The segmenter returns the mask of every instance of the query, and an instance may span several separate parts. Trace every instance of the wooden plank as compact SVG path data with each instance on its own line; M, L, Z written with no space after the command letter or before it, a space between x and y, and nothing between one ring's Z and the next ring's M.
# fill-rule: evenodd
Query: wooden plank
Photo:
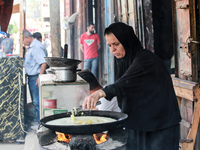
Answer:
M17 4L13 6L12 14L17 13L21 12L20 11L20 4Z
M200 90L199 85L198 83L184 80L173 78L173 83L175 83L174 86L176 93L177 94L179 95L178 100L179 104L181 100L180 97L182 96L186 97L186 94L189 100L192 100L193 97L194 105L194 112L192 118L189 119L192 119L192 123L188 122L188 120L186 121L182 120L181 124L187 127L188 129L191 125L191 127L188 134L186 138L182 140L180 140L181 150L193 150L194 148L195 143L198 130L199 123L200 117ZM188 94L189 92L191 94ZM176 84L179 83L181 84ZM188 96L190 95L191 97ZM187 91L188 93L186 93ZM185 92L185 96L184 94Z
M138 35L138 32L137 29L138 31L137 26L138 26L137 23L137 12L136 5L136 1L128 0L128 19L129 25L133 27L134 30L136 35Z
M51 0L49 1L50 5L50 26L51 40L51 44L52 56L57 57L61 57L61 50L60 52L61 46L61 38L60 21L60 1L58 0Z
M186 80L174 77L174 75L170 76L172 77L173 85L178 87L190 90L193 90L194 88L194 87L198 86L198 83L196 82Z
M184 98L189 100L192 101L194 100L194 94L192 90L185 89L180 87L174 86L174 91L175 89L176 96Z
M194 112L192 118L192 123L189 122L184 120L181 121L181 125L186 126L184 127L190 128L188 135L186 139L180 141L181 149L182 150L193 150L196 139L199 124L200 114L200 91L199 84L196 82L189 81L177 78L173 76L172 75L172 79L174 87L177 97L179 105L179 109L181 105L182 98L184 98L191 101L194 101ZM191 129L190 127L191 125Z
M172 79L174 87L175 92L178 97L180 97L193 101L195 99L197 99L195 94L194 91L197 87L198 89L198 85L200 85L196 82L189 81L174 77L173 75L172 78Z
M180 111L181 102L182 98L181 97L177 97L177 98L179 109Z
M195 11L199 9L195 8L197 7L196 4L197 3L199 3L195 1L197 0L189 0L189 6L190 18L189 22L190 20L190 38L193 38L194 41L197 41L199 36L199 34L196 34L199 32L198 21L197 21L199 17L198 14L196 17L197 12ZM192 55L191 54L192 59L191 57L192 67L191 65L192 73L192 80L194 81L198 81L199 77L199 62L198 64L199 60L199 52L196 50L199 49L196 44L192 44L191 43L190 48L188 48Z
M122 21L122 11L121 0L116 1L118 2L118 11L119 21Z
M190 12L189 8L184 9L180 9L188 5L189 5L189 0L182 0L180 1L176 1L176 7L175 5L176 11L176 17L177 35L177 58L179 63L177 65L178 76L179 78L183 78L184 76L182 75L187 74L192 74L192 68L191 55L192 54L188 53L188 48L185 49L184 43L187 42L188 42L188 37L192 36L191 35L190 33L191 27L190 16Z
M20 57L23 57L23 30L26 29L26 15L25 11L20 11ZM20 6L19 10L21 10L21 9L25 3L23 1L22 5L18 5Z
M192 139L194 140L190 143L182 143L182 150L193 150L196 139L196 137L198 129L199 124L200 112L200 100L198 100L195 104L193 120L191 129L190 129L187 139Z
M193 105L193 101L191 101L187 99L181 98L180 112L183 122L183 123L180 124L180 139L186 139L188 135L190 128L185 126L184 124L184 121L189 122L187 123L192 124L192 119L194 114L193 111L194 106Z
M128 13L134 13L134 8L135 10L134 5L135 1L131 0L128 0Z
M126 0L121 0L121 11L122 15L126 15L127 9L127 5Z
M191 123L188 122L183 119L182 119L180 123L182 125L188 128L192 127L191 126Z
M193 141L193 139L180 139L179 142L182 143L192 143Z
M194 114L194 102L187 99L182 98L181 104L181 108L180 108L182 119L186 120L187 122L192 123L192 119ZM188 132L187 133L188 135Z

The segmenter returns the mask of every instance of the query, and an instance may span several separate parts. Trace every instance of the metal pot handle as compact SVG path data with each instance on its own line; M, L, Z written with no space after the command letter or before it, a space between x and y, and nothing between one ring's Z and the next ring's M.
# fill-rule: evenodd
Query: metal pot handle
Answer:
M38 130L42 127L44 126L40 123L38 127Z
M54 71L49 68L50 69L46 69L46 72L51 74L55 74L55 71Z
M79 71L83 71L80 69L75 70L78 72Z

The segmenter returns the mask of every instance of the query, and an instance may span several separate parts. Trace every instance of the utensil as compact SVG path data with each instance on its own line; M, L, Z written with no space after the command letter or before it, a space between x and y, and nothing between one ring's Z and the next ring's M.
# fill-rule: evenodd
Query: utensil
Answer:
M68 44L66 44L64 45L63 58L67 58L68 54Z
M81 60L71 59L66 58L54 57L44 57L47 63L50 67L68 67L75 68L73 67L77 68L77 65L82 62Z
M77 76L76 72L81 70L76 68L78 67L72 67L74 68L70 67L50 67L47 72L47 73L54 74L54 76L52 78L53 81L56 82L75 82L77 78Z
M77 78L77 71L79 71L81 70L76 68L78 68L78 64L82 62L79 60L63 58L55 57L45 57L45 59L47 63L50 67L47 71L47 73L54 74L53 78L53 82L75 82ZM64 57L67 57L67 43L65 46Z
M48 128L53 131L56 131L67 134L82 135L92 134L96 133L100 133L104 131L110 130L114 128L122 128L124 127L124 123L128 117L128 115L124 113L118 112L108 111L93 110L89 111L79 111L77 114L77 116L99 116L112 118L117 120L112 122L106 123L95 124L85 125L49 125L48 122L57 119L59 119L72 116L71 115L71 112L63 113L55 115L47 116L40 120L40 124L39 128L42 126L44 126Z
M71 111L72 113L72 115L76 115L78 111L82 110L82 104L81 106L77 108L73 108ZM101 101L98 101L96 104L96 106L101 104Z

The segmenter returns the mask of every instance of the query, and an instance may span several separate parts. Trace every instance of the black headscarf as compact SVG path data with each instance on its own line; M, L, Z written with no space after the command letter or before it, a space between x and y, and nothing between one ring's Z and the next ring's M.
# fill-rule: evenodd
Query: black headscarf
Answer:
M150 51L143 49L131 26L119 22L111 24L105 31L104 35L107 34L113 33L125 49L126 54L123 58L119 59L116 58L118 71L118 80L114 83L102 89L106 94L106 99L111 100L115 96L117 96L118 103L121 109L124 113L128 114L128 119L126 122L126 127L137 130L148 131L152 131L164 129L178 124L181 119L177 101L172 82L171 77L167 69L161 59Z
M132 27L125 24L126 23L119 22L117 23L112 24L107 28L105 30L104 35L106 34L113 33L119 41L123 46L125 50L125 57L118 59L115 57L117 63L118 73L117 79L121 77L129 67L131 64L134 58L139 51L143 49L141 44L137 37L136 36Z

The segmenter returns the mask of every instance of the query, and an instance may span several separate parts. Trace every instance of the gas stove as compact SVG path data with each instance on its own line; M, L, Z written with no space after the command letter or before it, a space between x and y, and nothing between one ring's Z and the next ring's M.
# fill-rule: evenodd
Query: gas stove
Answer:
M111 130L96 134L90 135L92 134L86 135L88 134L82 135L65 135L69 140L68 142L64 141L59 141L58 136L56 133L50 130L39 132L38 133L38 137L41 148L51 150L51 149L62 150L125 150L126 148L125 146L127 141L128 133L123 129L113 129L115 130ZM100 141L103 136L105 140Z

